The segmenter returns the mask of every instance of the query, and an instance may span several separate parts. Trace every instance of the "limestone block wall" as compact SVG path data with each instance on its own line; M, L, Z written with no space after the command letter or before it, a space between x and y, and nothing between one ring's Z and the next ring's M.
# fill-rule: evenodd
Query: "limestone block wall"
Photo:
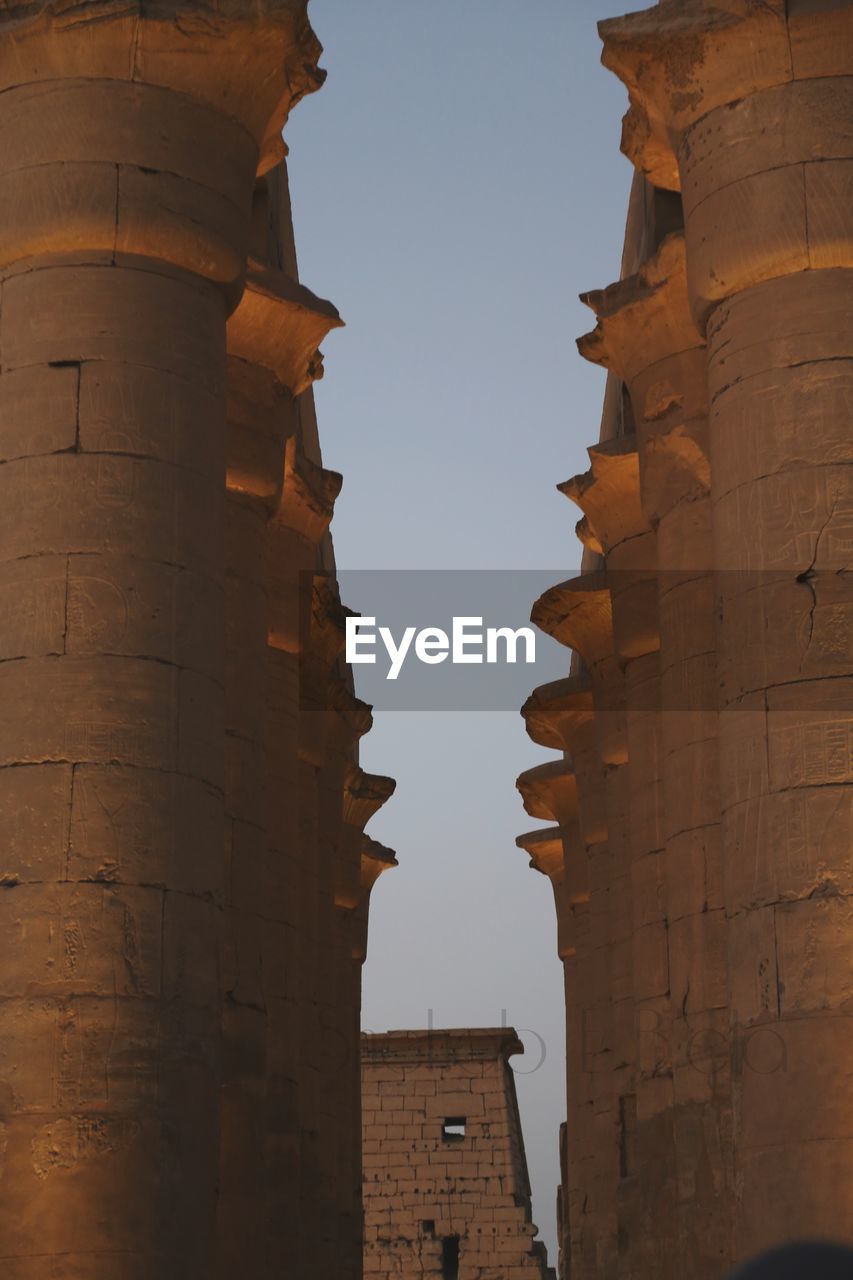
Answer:
M340 660L343 618L327 529L341 478L322 467L310 385L323 371L318 345L340 317L298 282L281 131L291 105L323 82L305 0L194 10L10 5L0 23L0 598L0 949L0 1267L11 1280L240 1276L360 1275L357 1018L369 888L359 827L394 788L383 778L375 808L345 822L345 804L370 711L355 699Z
M508 1058L523 1050L514 1032L507 1028L370 1034L362 1036L362 1085L364 1153L365 1276L378 1280L398 1276L434 1276L449 1280L520 1280L525 1277L553 1278L531 1217L530 1189L514 1084Z
M619 282L585 296L598 321L579 351L609 371L600 444L590 449L591 470L559 487L582 511L583 575L545 593L532 619L574 651L571 679L536 691L523 710L530 735L563 755L551 771L576 780L576 812L541 782L551 765L523 774L518 784L528 813L558 825L518 839L554 885L567 987L568 1103L560 1226L564 1275L711 1276L764 1247L798 1236L850 1237L853 1086L850 1073L853 936L849 904L853 816L851 756L853 598L849 589L853 495L851 300L850 100L853 70L853 7L832 0L728 6L703 0L664 0L650 10L601 24L605 62L626 82L630 97L622 148L637 167ZM586 797L596 795L573 705L585 687L598 766L604 771L608 858L603 880L582 826ZM606 929L577 930L584 908L565 889L581 848L588 864L589 920L606 919ZM598 1158L586 1154L591 1113L600 1129ZM604 945L610 964L593 959Z

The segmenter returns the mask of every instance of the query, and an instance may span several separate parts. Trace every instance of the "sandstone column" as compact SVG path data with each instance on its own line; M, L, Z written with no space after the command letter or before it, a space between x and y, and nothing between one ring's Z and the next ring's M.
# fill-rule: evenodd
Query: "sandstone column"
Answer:
M531 616L535 625L581 655L589 674L595 713L590 729L594 750L573 754L580 798L604 789L604 805L578 806L588 857L589 893L589 968L585 988L589 995L583 1014L582 1063L569 1056L570 1090L587 1070L590 1075L591 1143L580 1185L586 1189L579 1227L578 1261L590 1275L615 1276L618 1256L616 1199L620 1165L619 1080L623 1065L617 1046L618 1027L614 1009L624 995L619 951L614 946L614 914L619 908L611 893L614 860L628 835L624 682L614 650L611 600L605 573L588 573L552 588L535 603Z
M557 917L557 953L564 967L566 1014L566 1103L569 1119L560 1132L561 1180L557 1227L562 1255L569 1257L574 1231L580 1245L584 1217L579 1176L592 1150L592 1125L588 1124L589 1100L589 1075L579 1048L583 1035L585 996L582 974L589 972L589 879L587 851L581 836L578 812L578 784L569 757L528 769L517 781L526 812L536 818L556 819L560 826L540 828L517 837L516 844L529 855L531 866L551 881ZM592 699L587 688L580 697L589 700L588 719L592 719Z
M578 935L584 928L575 919L575 908L588 906L589 898L588 876L585 850L581 849L578 819L577 780L570 760L562 759L536 766L519 776L517 784L526 811L530 816L556 822L556 827L540 829L519 838L517 842L531 856L531 865L550 880L554 894L558 933L557 950L561 959L567 960L577 954Z
M2 1105L6 1154L0 1220L6 1266L18 1277L209 1277L214 1269L219 1087L222 1074L217 953L223 887L223 581L225 320L241 294L255 172L294 100L320 83L317 46L301 3L203 14L134 12L66 5L61 15L25 8L7 10L0 29L0 119L2 322L0 529L4 606L0 623L0 766L8 893L2 898Z
M635 274L587 298L598 316L597 329L579 342L581 353L621 376L628 390L637 427L640 497L647 522L656 530L660 631L661 692L657 731L661 743L663 791L658 820L661 849L636 864L635 912L666 920L668 1007L650 1019L645 1040L666 1045L672 1080L659 1083L670 1092L666 1145L678 1168L677 1202L680 1226L662 1254L658 1267L717 1273L732 1257L723 1192L732 1187L725 1151L730 1141L728 1055L728 998L719 842L719 802L711 527L708 491L707 407L704 347L688 313L683 234L670 233ZM660 1238L675 1229L675 1186L650 1180L650 1198L663 1221ZM640 1145L638 1162L660 1169L662 1161ZM638 763L645 753L632 743L629 724L629 753ZM603 514L612 522L622 505L614 501ZM639 608L631 624L643 618Z
M614 845L611 887L615 984L613 992L617 1059L621 1064L618 1099L621 1139L618 1196L620 1265L639 1266L644 1253L649 1263L665 1268L672 1253L668 1235L672 1228L674 1197L674 1162L671 1157L672 1091L668 1036L659 1033L668 1005L669 979L666 918L662 895L644 893L641 886L657 877L661 858L659 635L657 612L656 538L644 514L640 500L639 461L634 436L623 435L590 448L591 470L558 487L586 514L584 535L604 556L612 605L615 654L624 673L628 764L623 771L627 789L628 821L624 839Z
M333 958L330 952L334 926L334 867L335 859L333 816L339 824L342 814L343 775L330 780L327 735L338 660L344 641L344 614L334 582L320 573L314 577L308 617L303 614L302 639L299 656L299 714L298 837L304 872L298 906L307 943L301 950L300 1053L301 1219L306 1226L305 1276L309 1276L313 1266L330 1266L334 1191L330 1165L333 1139L326 1096L327 1046L325 1032ZM324 803L335 802L336 815L324 811Z
M357 1185L353 1186L353 1165L358 1172L359 1134L353 1131L359 1068L357 1031L360 1008L360 963L366 943L368 893L360 886L353 902L353 877L364 870L364 846L353 847L348 786L357 772L357 739L371 727L370 707L355 698L340 663L345 613L331 572L306 569L324 547L317 535L328 525L330 474L303 455L298 475L286 480L284 497L270 531L270 683L276 702L271 724L286 790L271 797L277 841L291 851L298 943L288 980L296 1029L294 1140L299 1181L297 1275L311 1276L316 1269L358 1276L361 1264ZM389 865L390 851L368 858L368 865ZM391 779L375 778L371 785L390 795Z
M331 683L325 731L324 760L321 782L319 866L322 872L320 883L320 925L317 967L323 981L320 990L320 1106L320 1161L329 1200L321 1227L329 1243L330 1269L345 1279L360 1275L361 1257L350 1246L360 1239L360 1225L353 1214L353 1157L358 1166L357 1151L351 1152L353 1091L358 1072L357 1043L352 1045L352 1005L355 994L348 979L352 969L342 951L345 943L338 904L341 863L355 861L345 822L348 779L352 777L359 739L372 727L371 707L354 696L348 679L338 678Z
M771 3L734 9L667 0L649 11L603 24L605 60L628 84L632 101L623 141L630 157L659 184L681 189L684 201L688 288L694 318L707 338L713 540L717 572L723 885L730 973L736 1256L797 1235L849 1235L853 1212L849 1175L853 1138L850 910L853 777L849 744L853 714L849 572L853 502L849 406L853 385L853 217L848 192L853 154L850 134L852 9L840 4Z
M299 399L320 369L318 343L341 322L334 307L316 297L276 265L281 254L270 209L261 220L258 207L273 205L277 176L274 171L260 179L255 190L252 249L265 259L251 258L243 297L227 328L227 425L225 738L226 770L225 809L229 858L224 924L222 1020L224 1061L219 1201L219 1264L223 1275L237 1275L248 1267L258 1275L272 1273L293 1254L296 1220L289 1222L289 1237L282 1229L289 1219L281 1201L292 1194L298 1169L281 1170L269 1139L282 1120L276 1042L296 1040L296 1019L270 1036L280 1001L286 999L290 936L299 931L288 860L270 836L270 798L279 794L280 782L266 775L268 685L266 664L269 623L267 562L268 522L286 503L293 507L293 473L303 450ZM295 753L285 768L296 769Z
M322 1034L323 1003L328 999L329 960L323 951L332 944L333 914L330 851L322 835L320 817L329 680L343 641L343 615L333 579L313 571L331 511L330 474L304 459L300 469L305 488L294 475L286 482L280 507L269 527L269 629L267 677L269 704L267 761L272 855L281 855L286 870L293 923L286 933L288 967L278 1014L276 1070L280 1083L278 1150L291 1172L292 1197L285 1208L292 1221L285 1257L300 1278L309 1276L319 1257L328 1253L332 1190L327 1184L323 1159L322 1076L325 1055Z
M397 864L394 852L364 834L364 827L395 791L395 781L384 776L367 774L356 765L350 765L345 782L342 839L336 871L335 904L337 951L335 1019L336 1052L331 1065L336 1070L341 1122L337 1125L337 1197L340 1239L358 1241L358 1254L343 1254L339 1263L341 1276L360 1278L363 1246L360 1053L362 968L367 951L367 922L370 892L380 874Z

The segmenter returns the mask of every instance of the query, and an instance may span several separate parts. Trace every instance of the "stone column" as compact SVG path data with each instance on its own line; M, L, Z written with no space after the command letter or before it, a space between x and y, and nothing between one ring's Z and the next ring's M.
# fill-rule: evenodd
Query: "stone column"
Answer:
M331 1266L334 1187L330 1161L333 1139L330 1129L329 1101L325 1095L328 1074L326 1024L333 966L334 890L335 834L341 820L343 776L329 777L328 731L337 677L337 665L344 641L344 614L334 582L323 574L315 577L310 614L304 621L299 669L300 687L298 836L304 861L300 909L309 942L302 954L301 987L305 994L301 1002L300 1073L300 1115L302 1175L301 1216L307 1228L306 1276L315 1267ZM330 803L336 806L331 813L324 807Z
M274 517L267 525L266 580L268 615L266 682L268 708L264 757L268 804L266 818L271 857L280 869L288 908L276 999L268 1004L268 1093L275 1117L269 1121L268 1138L277 1175L276 1185L287 1184L290 1194L268 1199L274 1234L280 1245L276 1259L301 1279L310 1273L315 1244L307 1206L315 1201L316 1164L305 1159L316 1129L318 1032L312 1023L316 1000L316 908L314 888L317 851L315 828L317 797L313 778L320 759L324 711L310 708L307 645L313 643L309 628L304 627L320 597L332 601L327 575L315 579L341 478L306 456L310 390L298 399L298 434L286 442L282 494ZM342 642L340 629L332 622L326 666L331 665Z
M670 1036L674 1094L674 1136L677 1174L678 1229L670 1264L682 1273L715 1275L731 1261L730 1216L725 1208L732 1193L727 960L719 839L719 765L716 704L716 670L705 351L688 308L683 234L670 234L635 275L609 287L594 299L600 325L589 341L597 359L621 375L629 389L638 438L642 503L647 519L657 531L661 649L661 732L663 764L663 833L666 849L664 863L638 887L647 901L662 899L668 925L670 1015L659 1029Z
M586 992L582 981L589 969L589 896L587 853L579 827L577 783L570 760L563 758L527 771L516 781L526 810L532 817L557 820L561 825L537 829L518 837L515 843L529 855L531 867L549 878L553 890L557 923L557 952L563 964L566 1012L567 1077L567 1123L562 1126L560 1140L561 1168L558 1229L561 1253L568 1259L573 1235L581 1248L584 1215L579 1176L593 1150L591 1126L589 1122L590 1100L589 1076L578 1048L582 1041ZM568 1070L569 1059L575 1069Z
M720 859L716 677L704 346L691 320L687 299L683 233L670 233L636 274L587 297L598 317L597 330L580 341L581 352L625 380L637 428L640 498L646 523L656 530L661 682L660 715L656 730L662 749L663 803L658 805L661 850L637 865L635 909L666 921L668 1005L649 1019L646 1040L651 1046L667 1042L672 1081L659 1083L669 1091L666 1145L675 1160L671 1178L652 1194L669 1232L675 1229L675 1166L680 1225L662 1255L658 1266L715 1274L732 1256L719 1189L732 1187L725 1151L731 1132L728 1066L728 999ZM629 622L642 625L642 609Z
M398 865L395 852L364 834L360 843L360 879L358 901L352 915L352 959L358 967L356 973L360 993L360 970L367 958L368 924L369 907L372 891L378 879L385 871Z
M363 1079L361 1067L362 1058L361 1017L362 970L367 955L369 910L372 891L379 877L388 870L398 865L395 852L363 833L360 843L360 881L356 908L348 913L344 923L351 942L351 970L353 1021L353 1033L358 1036L358 1070L353 1081L353 1119L358 1126L352 1138L359 1156L354 1170L358 1180L354 1198L354 1210L357 1215L359 1249L355 1273L358 1278L362 1275L366 1253L366 1218L363 1201L363 1188L366 1177L367 1147L363 1149L362 1100Z
M341 1128L351 1129L351 1106L359 1070L358 1056L341 1062L341 1036L349 1044L360 1008L360 989L341 981L341 920L336 898L341 885L341 864L346 858L349 837L344 820L346 781L356 763L355 742L370 726L370 708L354 697L340 667L346 611L340 604L334 579L328 574L302 575L312 588L300 611L298 666L298 771L296 844L300 859L299 903L301 932L296 979L305 996L298 1001L299 1033L298 1075L301 1185L300 1212L308 1245L301 1262L301 1274L312 1275L314 1267L358 1276L361 1260L351 1197L350 1164L358 1159L358 1147L347 1157L348 1136L341 1137ZM366 907L359 902L356 935L366 928ZM356 1229L351 1239L340 1239L345 1221Z
M0 778L5 874L0 1044L5 1161L0 1209L3 1255L17 1280L33 1277L209 1277L215 1270L219 1086L222 1078L217 951L223 888L223 551L225 448L225 322L242 289L253 184L267 136L278 135L291 102L319 83L317 44L300 3L272 9L234 9L197 27L191 9L154 16L70 6L61 13L12 8L0 23L2 356L0 383L0 573L5 603L0 622Z
M268 527L269 603L267 765L270 789L269 819L272 850L281 853L289 884L293 923L288 932L287 968L278 1013L276 1065L280 1089L278 1137L278 1155L291 1171L292 1194L283 1210L292 1220L283 1258L301 1279L308 1276L321 1247L320 1203L328 1197L328 1189L321 1189L320 1124L322 1054L320 996L324 989L320 971L324 923L331 929L332 901L322 895L321 841L319 815L329 681L343 642L343 614L332 579L313 570L332 508L332 474L304 461L303 475L315 481L307 493L326 494L325 511L320 516L298 482L286 482L280 509Z
M577 788L578 821L585 844L597 844L607 839L607 819L602 772L598 756L592 687L588 674L581 673L536 688L521 710L529 737L539 745L564 752L574 770Z
M590 880L595 858L600 865L608 839L607 792L596 739L592 690L588 676L581 674L537 688L522 709L528 733L536 744L565 752L566 763L556 762L561 768L573 767L576 781L577 814L561 836L572 900L566 920L571 920L571 933L559 938L561 952L565 950L567 1111L563 1252L575 1275L592 1278L598 1274L598 1229L597 1208L588 1191L595 1180L600 1140L596 1118L592 1053L601 1012L597 1005L601 993L596 984L601 958L594 950L600 933L601 893L599 888L595 914L596 930L591 929ZM539 866L549 859L548 848L554 837L553 827L521 837L517 842ZM581 842L576 844L575 825Z
M347 771L344 787L343 830L336 871L335 902L337 937L336 1004L337 1060L345 1065L338 1073L338 1086L341 1091L341 1120L337 1132L337 1184L341 1239L358 1240L359 1253L355 1259L342 1258L343 1272L350 1280L361 1275L362 1221L361 1106L360 1071L352 1069L360 1063L361 971L366 952L366 920L369 891L379 874L397 863L392 852L365 835L364 827L393 794L397 783L389 777L369 774L353 763Z
M348 1151L351 1128L352 1092L359 1065L358 1058L352 1056L351 985L342 983L342 937L340 914L337 902L341 865L348 836L344 822L347 783L356 760L358 740L372 727L371 708L353 695L348 679L332 677L329 688L324 741L324 759L319 778L320 799L317 858L318 920L318 948L315 963L319 982L316 994L319 1006L318 1083L318 1156L326 1202L321 1205L320 1239L325 1240L332 1271L344 1278L360 1274L361 1256L355 1249L361 1232L352 1215L352 1164L354 1153Z
M577 955L579 936L585 932L585 922L575 921L575 909L588 907L589 889L585 850L581 848L578 821L578 802L576 778L570 760L563 759L548 762L528 770L519 776L517 784L526 811L530 816L556 822L558 826L538 830L521 837L516 843L531 856L531 865L550 880L554 894L557 925L557 950L562 961Z
M584 983L590 964L589 902L590 898L588 857L579 822L578 783L571 758L566 757L526 770L516 781L526 812L533 817L558 823L517 837L516 844L529 855L531 867L549 878L554 896L557 931L557 952L563 964L566 1005L567 1081L567 1113L570 1118L571 1180L566 1182L567 1193L571 1184L579 1185L580 1170L593 1153L592 1126L587 1122L590 1104L590 1076L582 1049L589 995ZM569 1211L565 1222L567 1238L574 1218L579 1242L584 1218L580 1205L574 1214ZM587 688L582 695L589 701L591 718L591 699Z
M668 1006L669 978L665 907L662 895L643 890L661 880L663 854L661 833L659 632L657 612L657 541L640 502L639 461L634 436L622 436L590 448L591 469L558 487L585 512L583 538L604 555L612 603L615 652L624 673L628 762L625 772L628 797L627 839L614 846L611 895L618 907L613 914L614 964L620 980L614 995L622 1069L618 1107L622 1134L618 1196L620 1264L629 1267L669 1265L674 1202L674 1161L672 1157L672 1089L668 1034L661 1034ZM581 353L597 360L594 342L580 340Z
M853 149L849 134L853 10L847 5L772 2L735 11L667 1L652 10L603 24L605 60L629 85L632 101L623 141L631 158L660 183L683 191L688 287L693 316L707 339L713 539L717 572L723 885L730 973L736 1257L790 1237L851 1235L853 1193L847 1172L853 1153L853 1024L849 1016L853 955L849 944L853 799L850 594L843 575L849 570L853 505L849 404L853 388L853 216L848 195Z
M596 818L584 831L589 870L589 970L584 988L590 993L584 1015L581 1050L590 1079L593 1133L587 1166L580 1178L588 1196L577 1263L591 1275L615 1275L618 1259L618 1223L616 1207L620 1165L620 1073L625 1069L617 1041L619 1030L614 1010L625 995L620 952L614 949L613 917L618 908L612 894L614 852L628 836L624 682L614 649L610 592L605 573L588 573L552 588L533 605L532 622L580 655L588 671L595 715L584 727L584 737L591 736L586 752L572 753L581 797L603 787L604 805L592 805L587 812ZM582 803L578 807L583 830L586 821ZM570 1059L570 1091L573 1071Z
M225 748L226 756L225 810L229 856L224 922L222 1027L224 1059L219 1200L219 1264L223 1275L236 1275L248 1266L259 1277L277 1266L294 1244L282 1236L282 1200L291 1195L295 1168L285 1174L271 1158L269 1135L278 1129L280 1105L274 1049L270 1059L270 1011L286 994L289 935L299 929L287 859L270 829L270 801L279 794L281 779L265 775L268 704L267 653L269 626L267 551L270 518L299 520L292 474L303 452L299 400L320 367L317 345L340 322L337 311L281 271L252 258L243 297L227 328L227 419ZM256 189L256 202L271 179L267 176ZM340 484L337 476L329 476L330 495ZM297 766L295 751L285 767L294 772ZM291 1020L288 1037L296 1038L296 1020Z

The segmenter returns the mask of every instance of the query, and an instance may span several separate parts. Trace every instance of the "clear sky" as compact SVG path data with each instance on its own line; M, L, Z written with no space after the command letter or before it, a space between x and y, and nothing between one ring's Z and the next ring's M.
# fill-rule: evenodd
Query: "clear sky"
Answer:
M585 448L597 439L605 376L578 357L573 340L593 324L577 293L608 284L618 273L631 169L618 150L625 91L600 65L596 21L623 10L604 0L311 0L311 20L326 49L327 84L297 108L287 129L297 246L303 283L336 303L348 325L324 343L326 377L316 390L324 461L346 477L333 525L338 563L346 569L555 569L554 582L578 568L577 512L554 486L588 466ZM398 778L397 794L370 825L370 834L396 849L401 866L381 879L374 893L364 988L365 1029L508 1023L526 1029L527 1056L515 1062L537 1222L554 1263L558 1125L565 1118L563 993L551 888L513 845L516 834L541 824L525 816L513 784L517 773L549 755L529 742L519 715L507 712L383 712L362 747L363 766Z

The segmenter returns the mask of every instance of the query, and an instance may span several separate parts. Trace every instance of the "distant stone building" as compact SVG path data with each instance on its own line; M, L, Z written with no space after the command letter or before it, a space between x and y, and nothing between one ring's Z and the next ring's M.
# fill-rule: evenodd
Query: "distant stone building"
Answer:
M507 1059L524 1051L512 1028L390 1032L362 1036L362 1077L365 1247L364 1272L367 1280L421 1276L458 1280L547 1280L555 1274L548 1269L544 1245L534 1239L537 1229L531 1220L530 1189L513 1075Z
M853 1238L853 692L853 200L853 5L835 0L664 0L654 8L601 23L605 61L630 92L621 145L636 169L619 280L584 296L598 323L578 344L583 357L609 370L602 427L588 470L558 486L581 512L582 574L553 587L534 605L533 620L573 652L567 678L536 689L523 711L531 738L560 754L520 776L526 812L553 825L520 836L519 843L553 884L566 980L569 1109L562 1137L560 1212L563 1274L577 1280L718 1278L736 1261L797 1236Z

